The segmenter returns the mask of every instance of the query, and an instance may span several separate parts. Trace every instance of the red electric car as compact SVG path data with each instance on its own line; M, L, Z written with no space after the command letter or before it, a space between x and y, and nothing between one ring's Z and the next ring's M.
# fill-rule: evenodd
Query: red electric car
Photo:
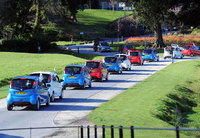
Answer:
M144 61L143 60L142 55L140 51L135 49L136 50L128 50L127 53L128 57L129 55L129 61L130 59L131 64L138 64L143 65Z
M88 68L90 72L90 76L91 76L93 80L98 80L102 82L104 79L107 80L108 80L108 76L109 74L107 70L106 66L102 61L98 60L88 60L90 61L86 61L85 64Z
M190 45L188 45L184 46L182 51L183 55L187 55L192 57L193 56L200 55L200 52L199 47L198 47L194 44Z

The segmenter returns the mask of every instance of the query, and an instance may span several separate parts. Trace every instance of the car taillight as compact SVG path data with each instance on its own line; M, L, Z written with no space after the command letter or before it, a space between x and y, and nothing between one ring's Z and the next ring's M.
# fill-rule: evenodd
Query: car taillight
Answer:
M51 80L51 76L50 77L49 75L48 80Z
M36 81L34 81L33 84L33 89L36 85Z
M66 69L64 67L64 73Z
M81 68L81 71L83 71L83 68Z
M10 88L12 85L12 81L14 80L11 80L10 84Z

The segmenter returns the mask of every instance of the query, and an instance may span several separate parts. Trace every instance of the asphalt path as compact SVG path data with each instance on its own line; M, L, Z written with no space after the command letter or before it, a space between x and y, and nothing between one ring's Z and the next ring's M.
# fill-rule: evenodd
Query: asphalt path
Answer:
M39 111L35 111L30 108L24 107L17 107L12 111L7 111L6 106L6 99L0 100L0 129L11 128L36 127L43 127L61 126L65 125L69 126L78 125L92 125L92 123L87 120L86 116L93 110L103 103L104 103L131 87L147 78L156 72L162 69L171 64L171 60L162 60L161 58L160 62L145 62L143 66L132 66L132 71L125 71L121 74L109 74L109 81L99 82L92 82L92 88L86 88L85 90L72 88L68 88L64 92L64 99L60 100L58 99L48 107L42 106ZM34 138L47 137L76 137L77 129L46 129L44 130L36 130L4 131L0 131L0 138L20 138L22 137L29 138L30 136ZM88 53L94 54L92 50L92 44L87 45L83 45L70 47L74 50L79 46L79 52ZM195 59L197 58L195 57L192 58L188 57L183 59L176 59L174 62ZM106 55L112 55L116 53L105 53L95 52L95 54Z

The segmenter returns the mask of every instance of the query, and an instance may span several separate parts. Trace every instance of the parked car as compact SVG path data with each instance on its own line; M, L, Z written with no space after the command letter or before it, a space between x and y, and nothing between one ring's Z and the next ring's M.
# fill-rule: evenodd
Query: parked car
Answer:
M8 94L7 99L7 110L12 110L14 106L34 106L32 107L36 110L39 110L41 104L45 104L48 106L50 103L50 95L48 91L48 88L43 78L41 74L40 77L32 76L22 76L16 77L11 80Z
M178 45L172 45L172 46L164 48L164 56L163 54L164 59L169 58L171 58L173 55L173 58L183 58L184 57L180 48Z
M119 48L119 52L122 53L126 53L130 50L136 50L136 48L132 45L121 45Z
M183 55L187 55L193 57L191 56L195 56L200 55L200 51L199 47L198 47L194 44L190 45L188 45L184 46L182 51Z
M92 85L91 77L89 73L89 71L87 67L83 65L68 65L64 68L63 79L62 85L64 90L67 87L80 87L84 90L87 85L90 89Z
M63 90L62 86L61 81L58 76L56 72L55 71L53 72L45 72L39 71L41 72L34 72L29 75L32 76L39 76L41 73L43 76L44 80L47 85L48 83L50 87L49 88L50 99L52 103L55 99L55 97L59 97L61 100L63 97Z
M87 66L90 72L90 75L92 80L95 79L100 80L101 82L105 79L106 80L108 80L108 76L109 74L106 67L105 63L101 62L103 61L97 60L90 60L85 62L85 66Z
M119 58L115 56L106 56L103 61L104 62L106 66L108 71L111 72L123 73L122 72L122 67L121 63L122 63L120 59L121 58Z
M125 54L115 54L116 57L119 57L122 63L121 64L123 69L126 70L131 70L131 63L129 59L129 56Z
M99 42L98 49L99 52L111 52L111 48L109 44L106 42Z
M143 65L144 63L142 56L142 55L139 50L129 50L127 53L129 57L129 59L131 63L132 64L136 64Z
M142 56L144 61L159 61L159 56L156 51L155 49L147 49L143 50Z

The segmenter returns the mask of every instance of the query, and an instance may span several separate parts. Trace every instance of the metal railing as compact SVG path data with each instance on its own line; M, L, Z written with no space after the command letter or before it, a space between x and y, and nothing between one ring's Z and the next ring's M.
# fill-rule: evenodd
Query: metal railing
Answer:
M83 138L85 137L90 138L91 136L91 131L93 131L92 137L96 138L99 136L103 137L101 138L106 138L106 129L110 129L110 137L113 138L115 137L115 132L117 128L118 131L118 136L119 138L123 138L124 136L124 130L130 130L130 138L135 138L135 130L163 130L174 131L176 132L174 137L179 138L180 138L180 131L199 131L200 133L200 129L196 129L182 128L177 127L175 128L158 128L140 127L136 127L132 126L128 127L124 127L122 126L116 127L112 125L111 126L107 126L103 125L104 126L100 126L94 125L96 126L65 126L47 127L34 127L16 128L4 129L0 129L0 132L5 131L14 131L25 130L29 130L30 136L30 138L32 137L32 132L33 130L50 129L77 129L77 137L79 138ZM84 130L86 130L86 133L84 133ZM99 132L98 129L101 129Z

